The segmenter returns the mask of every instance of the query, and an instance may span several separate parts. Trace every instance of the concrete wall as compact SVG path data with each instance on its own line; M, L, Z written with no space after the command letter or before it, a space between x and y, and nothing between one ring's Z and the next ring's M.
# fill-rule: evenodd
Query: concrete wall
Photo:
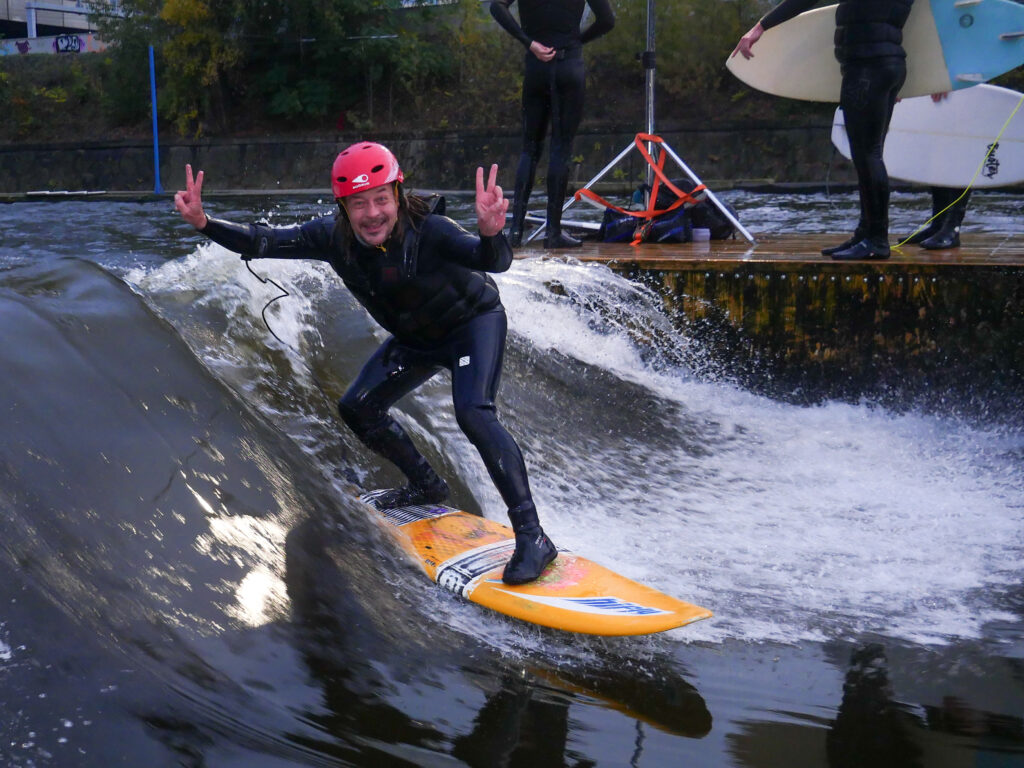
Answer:
M851 164L834 153L829 138L830 126L778 129L665 132L660 135L705 183L757 180L793 183L849 182L853 179ZM346 135L319 139L285 137L248 139L174 140L160 143L161 179L165 191L183 186L185 162L206 171L207 190L266 189L327 189L329 168L338 150L363 137ZM154 183L152 141L132 141L63 145L0 145L0 194L41 190L153 191ZM399 158L411 188L466 189L472 187L476 165L497 162L503 168L501 183L509 188L520 145L517 133L440 133L410 137L380 135L372 137L388 144ZM633 141L634 134L581 133L574 144L575 178L580 185L590 180ZM628 189L643 179L644 163L635 150L603 179ZM669 159L670 176L681 177L685 174L673 170Z
M650 285L663 297L666 314L727 376L765 394L801 402L815 402L824 398L882 401L901 408L913 404L1020 419L1024 388L1024 271L1019 265L985 266L945 262L909 263L900 260L843 264L828 261L763 261L709 270L706 264L682 264L673 270L649 270L612 265L632 279Z

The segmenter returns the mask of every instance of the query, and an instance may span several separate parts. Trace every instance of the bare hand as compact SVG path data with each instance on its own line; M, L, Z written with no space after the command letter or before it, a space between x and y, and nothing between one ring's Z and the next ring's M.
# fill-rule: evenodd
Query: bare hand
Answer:
M506 217L509 201L504 198L502 188L496 184L498 168L497 164L492 164L486 186L484 182L484 172L482 167L477 167L476 178L476 207L478 222L478 228L481 235L490 237L499 234L505 225Z
M540 61L547 62L552 60L556 54L556 49L551 47L546 46L536 41L532 41L530 46L530 50Z
M191 164L186 164L186 190L177 192L174 197L175 206L187 223L198 229L202 229L207 224L207 217L203 210L201 195L204 173L201 169L194 180Z
M746 59L750 59L754 57L752 50L752 46L758 41L763 34L764 30L759 21L742 37L729 58L735 57L738 52Z

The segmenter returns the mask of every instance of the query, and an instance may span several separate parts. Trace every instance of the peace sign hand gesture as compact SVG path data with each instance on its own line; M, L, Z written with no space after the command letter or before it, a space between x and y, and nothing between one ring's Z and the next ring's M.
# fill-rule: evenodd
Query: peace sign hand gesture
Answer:
M202 229L207 224L207 217L203 210L201 195L204 173L201 169L194 180L191 164L186 164L186 190L177 192L174 197L175 206L185 221L197 229Z
M492 164L486 185L484 184L483 167L477 167L476 178L476 207L478 222L478 228L481 235L490 237L499 234L505 225L506 217L509 201L504 198L502 188L496 184L496 180L498 168L497 164Z

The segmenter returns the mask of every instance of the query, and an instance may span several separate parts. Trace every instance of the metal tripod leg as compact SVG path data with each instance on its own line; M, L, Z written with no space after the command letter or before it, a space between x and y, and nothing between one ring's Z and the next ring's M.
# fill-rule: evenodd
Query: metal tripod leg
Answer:
M608 164L583 187L588 189L605 175L627 155L634 148L635 144L631 144L621 151L619 155ZM530 242L545 232L546 226L546 222L539 225L524 241ZM565 203L562 208L563 213L577 201L571 196Z
M749 243L753 244L755 240L748 230L744 227L710 189L706 187L706 195L737 229ZM667 143L662 142L661 146L677 164L691 179L694 183L699 184L703 183L696 175L682 160Z
M706 188L706 195L749 243L754 244L756 240L710 189ZM589 189L602 178L630 153L636 146L635 142L630 144L625 148L595 176L584 185L583 189ZM683 172L696 184L703 184L699 177L689 168L667 142L662 141L659 145L676 163ZM531 241L543 233L546 224L542 224L526 239L526 243ZM577 202L574 197L570 197L562 207L563 213Z

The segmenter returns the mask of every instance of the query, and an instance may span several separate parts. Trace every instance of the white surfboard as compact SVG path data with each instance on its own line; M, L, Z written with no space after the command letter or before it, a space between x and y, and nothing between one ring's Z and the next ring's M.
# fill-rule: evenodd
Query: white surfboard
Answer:
M907 78L900 95L905 98L961 89L989 80L1024 63L1024 5L1010 0L919 0L914 3L903 33L903 46L907 55ZM834 55L835 5L809 11L766 31L752 49L754 56L748 60L738 54L727 59L726 65L733 74L750 86L774 95L810 101L839 102L841 78L840 67Z
M1024 182L1024 94L998 86L982 85L976 87L952 92L943 100L934 103L928 95L904 100L896 104L885 143L883 157L889 175L893 178L915 183L963 189L973 180L974 187L1000 187ZM836 109L831 139L842 156L849 158L850 152L842 109ZM1006 128L995 147L991 146L1005 124Z

